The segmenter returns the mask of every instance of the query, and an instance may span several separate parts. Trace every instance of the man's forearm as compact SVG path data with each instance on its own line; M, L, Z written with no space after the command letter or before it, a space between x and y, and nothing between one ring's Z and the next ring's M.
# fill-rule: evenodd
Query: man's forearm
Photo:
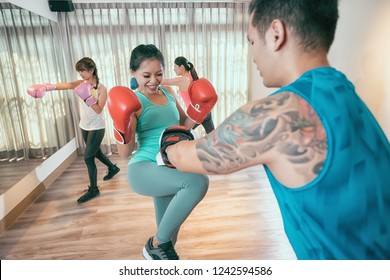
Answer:
M196 144L198 140L192 141L182 141L168 147L167 147L166 151L169 161L179 170L183 172L188 172L205 174L206 172L202 166L201 162L198 158L196 148Z

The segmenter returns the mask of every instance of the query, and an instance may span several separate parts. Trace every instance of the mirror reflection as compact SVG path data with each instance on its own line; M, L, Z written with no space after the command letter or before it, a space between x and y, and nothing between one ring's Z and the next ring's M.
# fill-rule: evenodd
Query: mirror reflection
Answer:
M68 100L65 96L57 95L50 96L38 102L26 94L27 85L40 81L47 81L60 79L61 72L58 61L55 42L53 35L56 31L56 25L49 20L10 3L0 2L0 149L0 195L20 180L74 137L74 130L72 120L67 120L66 116L69 112Z

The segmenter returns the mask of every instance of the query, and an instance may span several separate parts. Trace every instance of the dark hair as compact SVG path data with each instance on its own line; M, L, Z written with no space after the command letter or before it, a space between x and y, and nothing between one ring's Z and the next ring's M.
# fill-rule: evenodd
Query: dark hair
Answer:
M251 24L259 31L260 35L264 36L266 30L274 19L279 19L285 24L287 28L291 30L300 38L302 46L307 50L315 50L322 49L329 51L334 39L338 17L338 0L252 0L249 7L249 13L253 15Z
M97 70L95 62L90 58L88 57L84 57L78 61L77 62L75 67L77 72L84 71L89 71L93 70L93 73L91 73L95 76L96 80L96 84L94 88L95 89L99 88L98 87L99 81L99 77L97 73Z
M94 88L97 89L98 87L99 82L99 78L97 72L96 64L95 63L92 59L88 57L85 57L81 59L76 63L75 68L77 72L84 71L89 71L93 70L93 75L95 76L96 80L96 84Z
M138 70L141 64L144 60L151 59L155 59L159 60L159 61L163 68L164 68L164 58L162 53L161 52L155 45L151 44L146 45L142 44L134 48L131 54L130 63L130 70L134 71Z
M181 66L183 65L186 71L189 71L193 79L194 80L198 80L199 78L194 66L191 62L189 62L185 57L179 56L181 57L177 57L174 62L176 65Z

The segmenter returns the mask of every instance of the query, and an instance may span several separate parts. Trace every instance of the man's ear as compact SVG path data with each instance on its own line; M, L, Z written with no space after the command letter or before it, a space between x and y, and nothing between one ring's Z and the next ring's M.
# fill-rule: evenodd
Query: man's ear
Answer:
M277 19L274 19L271 24L271 26L269 30L270 31L270 35L273 41L274 47L273 45L274 51L278 51L285 42L286 38L286 29L284 24L281 20Z

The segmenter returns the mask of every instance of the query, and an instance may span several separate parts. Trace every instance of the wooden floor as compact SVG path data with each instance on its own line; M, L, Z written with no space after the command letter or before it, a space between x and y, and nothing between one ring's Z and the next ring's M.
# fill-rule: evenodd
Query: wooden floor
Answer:
M79 206L76 201L88 184L86 168L82 158L77 158L74 162L26 211L0 238L0 260L30 260L34 259L47 260L142 260L142 248L149 237L155 234L154 212L152 199L135 194L128 186L126 170L127 161L119 159L115 154L109 157L122 169L110 182L101 180L106 172L104 165L97 161L99 172L98 174L101 196ZM270 188L263 169L259 166L232 174L221 176L210 176L210 185L208 193L202 202L198 205L182 227L176 249L181 259L188 260L254 260L261 259L272 260L296 258L284 233L280 214L273 194Z
M22 179L32 171L44 161L43 159L30 159L27 161L24 159L20 161L12 160L14 161L0 161L0 171L1 169L0 178L0 194L5 193L8 189L14 185Z

